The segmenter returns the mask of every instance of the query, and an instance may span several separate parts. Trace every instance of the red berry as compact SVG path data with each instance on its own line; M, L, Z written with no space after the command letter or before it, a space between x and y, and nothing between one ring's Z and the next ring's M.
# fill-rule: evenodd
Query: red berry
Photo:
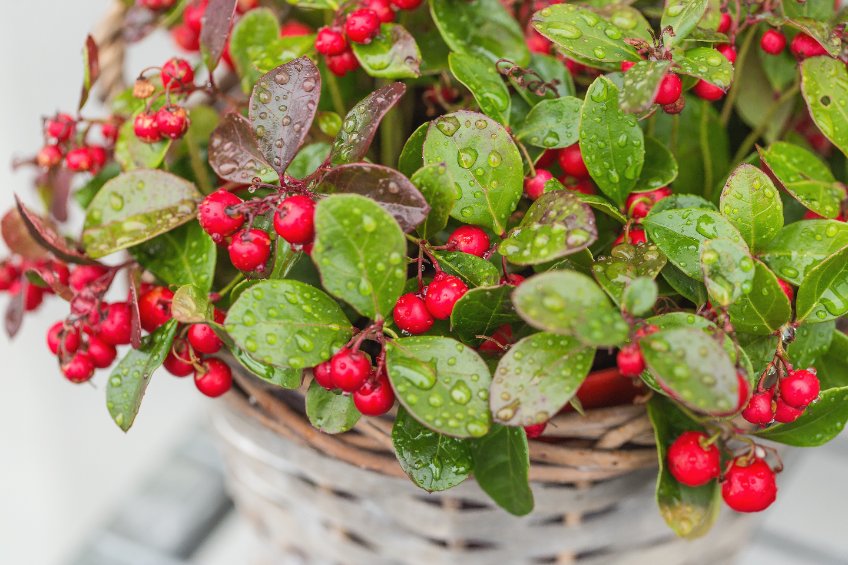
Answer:
M110 122L101 124L101 133L104 139L110 142L114 143L117 139L120 130L117 124Z
M730 44L720 44L716 46L716 50L720 52L731 64L735 64L737 56L737 52L734 46Z
M157 114L143 112L136 116L134 120L134 133L139 140L148 143L154 143L160 141L162 136L158 126Z
M818 398L820 390L820 382L814 371L800 369L792 371L780 381L780 396L785 403L795 408L802 409Z
M505 285L518 286L525 281L525 276L515 273L509 273L501 277L500 281L499 281L501 285Z
M206 0L202 0L187 5L183 12L183 22L186 27L198 34L201 32L202 26L202 20L208 3Z
M245 220L242 214L229 214L227 210L243 202L238 196L224 189L220 189L204 197L198 209L198 220L202 228L218 243L222 242L224 237L230 235L243 226Z
M188 331L187 338L193 349L202 354L213 354L218 352L224 344L210 325L203 323L198 323L191 326Z
M72 358L60 367L65 377L70 381L76 383L81 383L87 381L93 376L95 368L91 358L86 352L77 352Z
M774 418L774 409L772 405L773 395L773 389L754 393L749 401L747 406L742 412L742 417L747 421L753 424L765 426L772 422Z
M200 32L183 23L176 26L171 29L171 35L175 43L184 50L190 52L197 52L200 48Z
M70 273L68 282L71 288L77 292L81 291L95 281L99 279L107 273L107 269L99 265L79 265Z
M343 76L350 72L354 71L359 67L359 63L355 56L351 50L347 50L338 55L326 57L326 63L329 70L337 76Z
M747 376L743 372L739 371L737 372L738 392L738 397L737 406L735 412L739 412L747 405L751 389Z
M45 122L45 132L47 136L59 142L64 142L68 140L74 132L75 126L75 121L73 117L67 114L60 113Z
M827 54L826 49L817 41L807 34L802 33L798 33L793 39L790 45L790 51L798 60L802 60L808 58Z
M416 8L422 4L422 0L391 0L391 4L395 7L400 10L412 10Z
M196 370L194 378L196 386L200 392L209 397L218 397L229 391L232 385L232 373L230 367L222 361L216 358L209 358L201 362L200 368Z
M736 458L727 472L722 483L722 495L725 502L729 507L738 512L757 512L763 510L772 504L776 498L777 490L775 479L775 474L764 460L756 458L748 464L743 458Z
M777 279L780 287L791 303L794 299L794 290L791 284L781 279Z
M89 336L87 352L95 368L106 368L112 365L118 355L115 347L96 336Z
M502 353L508 344L512 343L513 339L513 334L512 327L508 324L503 324L495 330L489 338L490 339L484 339L478 349L481 352L493 354Z
M365 8L359 8L348 14L344 26L345 33L350 41L357 43L368 44L379 33L380 23L380 19L375 11Z
M191 356L187 341L181 338L175 339L171 349L163 363L163 367L172 375L178 377L184 377L193 373L196 370L191 362Z
M655 203L672 195L671 189L667 187L662 187L651 191L641 192L633 192L627 198L625 204L625 209L631 218L640 219L646 217Z
M353 351L345 347L336 353L330 360L331 368L331 376L335 387L347 392L353 392L358 390L362 387L370 373L371 369L371 365L370 360L367 355L360 351Z
M534 29L530 28L528 31L525 38L528 49L533 53L550 54L553 45L552 42L543 36Z
M397 301L393 311L393 318L396 325L402 330L414 335L423 333L429 330L434 323L434 319L427 309L423 300L411 292L401 296Z
M130 305L125 302L120 302L107 305L106 315L103 321L100 323L98 336L106 343L113 345L124 345L130 343L131 335L131 312Z
M62 353L68 354L72 354L76 352L80 344L80 336L79 331L73 328L65 328L64 323L60 321L51 326L47 334L47 346L54 355L58 355L61 349Z
M42 303L45 292L44 288L31 284L26 284L24 306L26 311L33 311Z
M175 57L170 59L162 66L161 77L163 87L167 90L170 87L171 92L177 92L184 90L193 85L194 79L194 71L190 64L184 59Z
M489 250L490 244L490 240L485 231L476 226L464 225L454 230L448 239L448 244L454 246L455 250L477 256L482 257Z
M458 277L442 273L438 273L430 284L426 291L425 304L428 311L437 319L445 319L449 318L456 302L467 292L468 288L464 282Z
M804 410L793 407L783 401L782 398L778 398L776 402L776 406L774 418L776 422L783 423L790 423L798 419L803 414Z
M233 265L238 269L246 272L258 270L264 270L265 265L270 256L271 241L267 232L254 228L249 230L242 230L234 234L228 249L230 259Z
M559 151L558 160L560 166L566 174L570 175L579 179L586 178L590 175L584 162L578 142Z
M537 424L534 424L522 427L524 430L528 439L535 439L541 437L545 430L548 424L548 421Z
M654 102L661 105L667 105L676 102L679 98L682 92L682 82L679 76L674 73L668 73L663 77L655 97Z
M687 486L694 487L701 486L718 477L721 471L721 459L719 450L715 444L705 445L708 438L705 433L694 431L687 431L680 435L669 448L667 456L669 471L677 481Z
M187 111L183 107L177 106L165 106L156 112L156 117L157 129L162 136L172 139L180 139L186 132L190 124Z
M768 29L761 38L760 43L761 49L766 53L772 55L778 55L785 49L787 40L785 35L776 29Z
M545 184L554 177L548 170L536 168L536 176L524 178L524 192L530 199L535 200L539 198L544 192Z
M315 380L319 385L328 390L332 390L336 388L335 384L332 378L332 368L331 363L328 361L319 364L312 369L313 376Z
M717 29L718 33L726 33L730 28L732 21L730 14L726 13L721 13L719 23Z
M720 88L703 80L699 80L693 88L692 90L694 94L703 99L710 101L716 101L720 99L724 96L725 92Z
M280 37L296 37L309 35L313 33L313 29L309 26L298 21L287 21L280 27Z
M90 155L88 151L85 147L81 147L70 150L65 157L65 165L69 170L77 172L89 171L92 167L93 163Z
M315 48L318 53L329 56L342 54L348 49L347 42L341 30L335 27L323 27L318 30L315 42Z
M616 359L618 368L622 376L635 378L640 376L646 367L644 358L637 344L630 344L621 348L617 355Z
M138 300L140 320L141 327L148 332L152 332L167 322L172 318L171 311L171 304L174 294L168 287L157 286L143 293Z
M311 198L305 195L293 195L284 199L278 208L274 216L274 227L277 234L291 244L305 244L311 242L314 237L314 224L315 204Z
M0 291L8 291L18 280L20 274L17 268L13 265L9 263L0 263Z
M571 59L566 58L564 62L569 72L572 76L576 76L586 72L588 69L586 66Z
M566 189L588 195L592 195L596 193L595 188L591 180L587 178L581 179L574 179L571 177L563 176L561 180Z
M251 10L256 8L259 4L259 0L238 0L236 7L239 14L243 14Z
M176 0L139 0L139 4L144 7L152 11L161 11L169 9L176 3Z
M91 171L96 172L104 167L108 159L108 155L106 150L104 147L97 145L91 145L86 147L88 153L91 161Z
M395 395L388 378L382 370L375 376L366 380L362 387L353 393L352 396L354 403L359 412L366 416L379 416L388 412L394 404L395 400Z
M377 15L381 23L387 23L395 21L395 13L391 6L389 0L365 0L361 3L361 7L374 11Z
M631 68L636 65L636 62L632 61L622 61L620 67L622 72L626 72Z
M628 243L635 245L645 244L647 240L644 229L640 227L632 226L627 234ZM625 238L625 234L623 231L616 239L612 246L616 246L624 242Z
M36 157L36 161L39 166L45 168L53 167L59 165L62 161L63 156L60 148L56 145L45 145L39 152Z

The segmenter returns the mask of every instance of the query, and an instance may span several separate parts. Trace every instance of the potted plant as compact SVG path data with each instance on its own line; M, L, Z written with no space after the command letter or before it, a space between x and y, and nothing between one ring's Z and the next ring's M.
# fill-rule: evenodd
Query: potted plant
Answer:
M239 503L287 526L287 544L342 560L405 559L391 531L437 561L463 554L511 560L619 552L606 538L613 520L591 540L564 535L537 547L529 527L562 528L642 494L658 461L656 496L661 515L676 535L692 539L708 532L723 502L738 513L762 511L775 500L782 463L774 443L816 447L838 435L848 418L848 337L836 327L848 308L848 227L845 222L848 82L842 15L829 0L734 3L691 1L574 4L485 0L320 0L259 3L241 0L143 0L121 3L111 17L112 34L84 43L84 86L78 110L44 119L45 146L32 159L44 211L19 202L3 219L3 235L11 253L0 268L0 287L11 295L5 325L11 335L48 294L69 301L69 315L49 328L47 344L70 383L102 378L111 419L125 431L133 424L150 377L160 366L176 377L192 376L201 394L225 397L220 419ZM141 71L130 88L115 86L124 42L139 40L156 27L169 27L183 55ZM93 85L108 78L111 114L95 118L84 109ZM69 199L86 211L82 234L72 238L62 228ZM345 542L321 546L321 532L347 530ZM405 475L425 491L452 491L426 498L396 479ZM632 545L663 534L634 527ZM514 521L534 509L534 489L540 521ZM733 549L712 540L704 551ZM285 506L302 505L293 519ZM113 283L128 280L128 295Z

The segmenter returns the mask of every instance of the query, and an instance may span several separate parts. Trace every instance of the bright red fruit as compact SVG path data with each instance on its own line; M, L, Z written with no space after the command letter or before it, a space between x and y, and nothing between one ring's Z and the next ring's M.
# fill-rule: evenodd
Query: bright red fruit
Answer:
M633 192L627 198L625 204L625 209L627 213L631 218L640 219L646 217L655 203L672 195L671 189L667 187L662 187L654 190L643 192Z
M827 54L826 49L817 41L810 36L804 33L798 33L793 39L790 45L790 51L798 60L802 60L808 58Z
M315 380L319 385L328 390L332 390L336 388L332 378L332 368L331 363L328 361L319 364L313 368L313 376Z
M737 52L734 46L730 44L720 44L716 46L716 50L720 52L731 64L735 63L737 56Z
M157 115L152 113L144 112L136 116L134 120L134 132L137 138L142 141L148 143L152 143L160 141L162 137L158 127Z
M315 42L316 51L321 54L330 56L335 55L339 55L343 53L347 50L347 42L341 30L335 27L323 27L318 30Z
M155 11L160 11L170 9L176 2L176 0L139 0L139 4L144 7L150 10Z
M395 13L391 6L389 0L364 0L361 4L362 8L370 9L376 13L381 23L387 23L395 21Z
M672 104L678 100L682 92L682 82L679 76L674 73L668 73L663 77L654 100L655 103L662 105Z
M53 167L59 165L62 161L63 156L60 148L55 145L44 145L36 157L36 162L40 167L47 168Z
M428 311L437 319L445 319L449 318L456 302L467 292L468 288L460 278L440 272L433 279L426 291L425 304Z
M486 232L477 226L463 225L454 230L448 239L448 244L454 246L455 250L477 256L482 257L489 250L490 244L490 240Z
M156 286L142 294L139 298L138 302L139 308L139 315L141 327L148 332L152 332L167 322L172 318L171 311L171 304L174 294L168 287Z
M4 262L0 264L0 291L6 291L11 289L14 284L18 282L20 274L17 268L9 262Z
M216 358L209 358L201 362L200 368L196 370L194 378L196 386L200 392L209 397L218 397L229 391L232 385L232 373L230 367L222 361Z
M783 423L790 423L798 419L803 414L804 410L793 407L783 401L782 398L778 398L776 402L776 406L774 418L776 422Z
M524 192L530 199L535 200L541 196L544 192L545 184L554 177L548 170L536 168L536 176L524 178Z
M746 375L742 371L737 371L738 393L738 398L736 412L741 411L747 404L751 390L749 381Z
M347 16L344 27L345 32L349 40L356 43L368 44L379 33L380 21L379 16L372 10L365 8L360 8L353 11Z
M106 343L113 345L124 345L130 343L131 335L131 312L130 305L124 302L109 304L106 308L106 315L99 327L99 337Z
M628 243L635 245L643 244L647 242L646 235L644 229L640 227L632 226L627 234ZM613 244L613 246L619 245L625 241L625 234L623 231L616 239Z
M107 122L102 124L101 125L101 134L105 140L114 143L119 135L119 128L117 123L111 122Z
M529 50L533 53L550 54L552 47L552 42L543 36L534 29L529 29L526 34L525 40Z
M98 265L79 265L70 273L68 283L71 288L76 291L80 291L84 288L108 273L106 268Z
M726 33L730 28L732 21L731 16L727 13L722 13L720 16L720 20L717 29L718 33Z
M775 474L764 460L755 457L749 464L741 457L734 460L722 483L722 495L725 502L729 507L738 512L755 512L762 511L773 503L776 498L777 490Z
M395 400L395 395L388 378L382 370L377 375L367 379L363 386L353 393L352 396L354 403L359 412L366 416L378 416L386 413L393 407Z
M65 165L69 170L77 172L89 171L92 168L93 164L90 154L85 146L69 150L65 157Z
M752 396L747 406L742 412L742 417L747 421L755 425L765 426L772 422L774 418L774 410L772 404L774 390L770 389L762 392L755 392Z
M499 281L501 285L505 285L518 286L525 281L525 276L515 273L509 273L501 277L500 281Z
M181 338L175 339L171 349L163 363L163 367L172 375L178 377L184 377L193 373L195 368L190 361L191 357L187 341Z
M47 136L59 142L64 142L68 140L74 132L75 126L75 121L73 117L67 114L60 113L45 122L45 132Z
M263 270L270 255L271 240L267 232L254 228L247 230L242 230L234 234L228 248L229 256L232 263L237 269L245 272L259 270Z
M118 355L115 347L96 336L89 336L87 352L95 368L106 368L112 365Z
M724 96L725 92L720 88L703 80L699 80L693 88L692 92L701 98L710 101L715 101L719 100Z
M644 358L637 344L629 344L621 348L616 357L617 365L620 372L623 376L637 378L646 368Z
M229 214L227 210L243 202L238 196L224 189L220 189L204 197L198 209L198 219L201 226L217 243L221 242L225 236L231 235L243 225L245 220L242 214Z
M208 3L207 0L201 0L201 1L188 4L184 10L182 16L184 25L199 35L202 27L202 20Z
M165 106L156 112L156 117L157 129L162 136L172 139L179 139L185 134L189 127L190 123L187 111L182 106Z
M814 371L800 369L792 371L780 381L780 396L784 402L795 408L802 409L818 398L820 390L820 382Z
M190 52L197 52L200 48L200 32L183 23L176 26L171 29L171 36L175 43L184 50Z
M580 179L589 177L589 173L587 169L578 143L576 143L560 150L558 156L558 162L565 173L572 176Z
M343 76L350 72L354 71L359 67L359 63L351 50L347 50L340 54L333 56L327 56L326 61L327 66L330 71L337 76Z
M210 325L203 323L198 323L191 326L188 331L187 338L193 349L199 353L206 354L213 354L218 352L224 344Z
M434 318L427 309L423 300L412 292L401 296L397 301L393 311L393 318L396 325L402 330L414 335L423 333L429 330L432 326L434 322Z
M566 189L588 195L593 195L597 193L591 180L587 178L579 179L575 179L566 175L565 175L560 179Z
M694 431L687 431L679 436L668 449L667 458L670 472L677 481L687 486L694 487L701 486L718 477L721 471L721 459L719 450L715 444L706 445L708 438L705 433Z
M634 66L636 65L636 62L632 61L622 61L620 67L622 72L626 72Z
M503 324L496 329L488 339L484 339L478 348L478 351L486 353L495 354L504 352L505 348L513 341L513 334L512 327L508 324Z
M335 387L347 392L353 392L358 390L362 387L370 373L371 369L371 365L370 360L366 354L360 351L353 351L345 347L336 353L330 360L331 368L331 377Z
M794 290L791 284L781 279L777 279L778 283L782 290L791 303L794 299Z
M313 29L309 26L298 21L288 21L283 24L280 29L280 37L296 37L309 35L313 33Z
M548 424L548 421L537 424L522 426L525 432L528 439L535 439L541 437L545 430Z
M95 173L104 167L107 161L108 157L106 149L104 147L97 145L90 145L85 148L89 155L91 162L90 170Z
M60 351L60 344L63 353L71 354L77 351L80 344L80 334L76 329L72 328L65 329L64 323L60 321L55 323L48 331L47 336L47 346L54 355L58 355Z
M274 227L277 234L291 244L306 244L313 240L315 232L314 227L315 204L311 198L305 195L293 195L284 199L274 215Z
M95 368L91 358L86 352L77 352L72 358L60 367L65 377L70 381L76 383L81 383L87 381L93 376Z
M164 89L169 89L173 92L178 92L187 89L193 85L194 77L194 71L190 64L184 59L175 57L170 59L163 65L161 73L161 78Z
M776 29L768 29L761 38L760 43L761 49L766 53L772 55L778 55L785 49L787 40L785 35Z
M395 7L400 10L412 10L416 8L422 4L422 0L391 0L391 4Z

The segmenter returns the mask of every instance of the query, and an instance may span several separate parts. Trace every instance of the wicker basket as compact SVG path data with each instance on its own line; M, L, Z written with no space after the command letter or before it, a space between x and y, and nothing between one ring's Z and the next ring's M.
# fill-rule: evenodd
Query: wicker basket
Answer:
M217 405L213 420L228 465L229 487L239 509L277 550L309 563L376 564L577 563L668 564L725 562L743 546L753 524L747 517L726 512L708 537L690 542L676 538L659 517L653 496L657 462L649 424L642 407L628 406L588 411L585 418L572 413L555 417L542 441L531 441L531 477L537 508L528 517L516 518L495 507L472 479L447 492L427 494L407 480L391 451L391 419L362 419L351 432L332 437L312 429L302 413L302 394L270 388L256 378L238 375L239 389Z

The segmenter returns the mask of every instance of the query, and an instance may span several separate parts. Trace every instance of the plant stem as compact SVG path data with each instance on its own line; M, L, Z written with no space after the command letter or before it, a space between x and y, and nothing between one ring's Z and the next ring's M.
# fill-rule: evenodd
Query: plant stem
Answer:
M399 109L396 107L390 110L383 118L380 128L380 152L381 164L391 167L394 167L400 151L401 140L400 135L402 128L401 118ZM389 83L381 80L379 86Z
M239 273L222 289L217 293L223 296L229 294L235 287L238 284L245 279L244 273Z
M742 141L731 162L734 166L742 161L757 141L771 124L772 118L782 105L795 96L799 92L800 84L797 80L791 88L782 94L769 108L758 126Z
M734 71L734 79L723 107L720 118L722 127L726 128L728 124L735 102L739 89L739 77L741 77L748 53L756 35L752 29L747 34L738 55L737 59L738 63Z
M331 72L327 72L325 81L327 85L333 105L335 111L340 117L344 118L346 114L346 109L336 76Z

